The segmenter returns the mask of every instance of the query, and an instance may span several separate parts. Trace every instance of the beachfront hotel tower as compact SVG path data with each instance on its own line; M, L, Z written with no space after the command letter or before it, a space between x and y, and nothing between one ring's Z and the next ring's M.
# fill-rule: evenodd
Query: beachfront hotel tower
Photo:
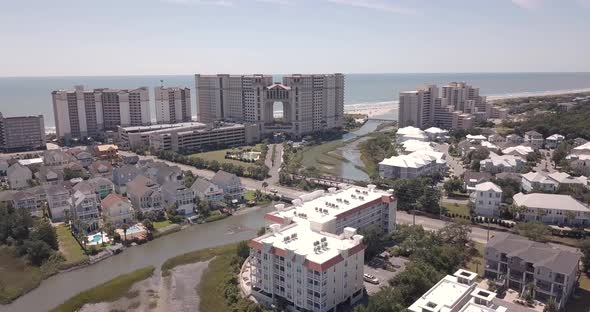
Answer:
M297 74L283 76L282 83L274 82L272 76L266 75L198 75L194 76L197 96L197 114L199 122L208 123L221 120L235 122L256 124L261 134L268 134L276 132L281 132L297 136L328 129L342 128L344 117L344 74L334 74L305 75Z
M106 129L116 131L118 126L134 126L149 125L151 121L149 106L149 91L147 87L141 87L133 90L123 89L104 89L84 90L83 86L76 86L74 90L57 90L52 92L53 106L57 137L66 141L73 139L84 139L88 137L100 137Z
M156 120L158 124L172 124L182 122L191 122L191 107L190 88L182 87L155 87L154 92L156 116Z

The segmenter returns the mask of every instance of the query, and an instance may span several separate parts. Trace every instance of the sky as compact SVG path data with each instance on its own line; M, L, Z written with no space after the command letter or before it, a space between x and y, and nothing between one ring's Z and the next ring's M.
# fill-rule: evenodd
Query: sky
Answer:
M0 0L0 76L166 75L204 73L311 73L332 72L355 73L435 73L458 72L533 72L590 71L590 0L250 0Z

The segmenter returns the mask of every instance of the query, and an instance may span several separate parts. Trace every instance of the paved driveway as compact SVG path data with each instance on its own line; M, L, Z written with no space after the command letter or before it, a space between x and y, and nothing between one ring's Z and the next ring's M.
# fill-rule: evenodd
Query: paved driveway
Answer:
M369 296L373 295L379 291L381 287L388 285L388 281L397 275L405 270L405 266L408 261L409 260L401 258L395 257L389 259L391 263L395 266L395 273L381 268L379 262L376 263L370 262L371 265L368 264L364 265L364 273L374 275L380 282L378 285L366 282L364 283L367 293Z

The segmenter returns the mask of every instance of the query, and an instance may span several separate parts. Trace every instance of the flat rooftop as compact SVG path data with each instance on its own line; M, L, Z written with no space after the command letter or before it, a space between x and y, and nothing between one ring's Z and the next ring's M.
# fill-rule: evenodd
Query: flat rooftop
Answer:
M205 127L207 124L196 122L182 122L184 123L168 124L160 124L145 126L138 126L122 127L122 129L128 132L147 132L159 130L172 129L178 128L197 127Z
M454 307L459 300L471 292L472 288L468 285L459 283L457 277L453 276L447 275L408 308L410 311L423 312L422 307L429 307L431 310L444 312L451 311L451 308Z
M281 205L277 205L279 210L268 214L281 218L292 218L296 222L303 220L312 220L321 223L326 222L372 201L384 200L384 196L388 198L393 195L376 189L371 186L367 188L353 186L346 189L331 192L317 191L307 194L302 195L297 199L293 200L294 205L287 208L281 209Z
M307 260L321 265L340 255L340 250L349 250L354 247L358 246L362 246L362 236L356 234L356 230L351 228L346 228L345 234L337 235L313 231L309 227L309 222L297 223L282 228L277 224L271 225L271 233L254 239L252 241L263 243L270 244L274 247L285 251L291 250L300 255L305 255Z

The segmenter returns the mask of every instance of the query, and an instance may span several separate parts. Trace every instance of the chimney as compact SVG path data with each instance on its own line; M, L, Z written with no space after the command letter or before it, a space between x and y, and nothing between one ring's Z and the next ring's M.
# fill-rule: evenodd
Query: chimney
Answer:
M281 228L280 224L271 224L269 227L273 234L276 234L280 232L280 228Z

